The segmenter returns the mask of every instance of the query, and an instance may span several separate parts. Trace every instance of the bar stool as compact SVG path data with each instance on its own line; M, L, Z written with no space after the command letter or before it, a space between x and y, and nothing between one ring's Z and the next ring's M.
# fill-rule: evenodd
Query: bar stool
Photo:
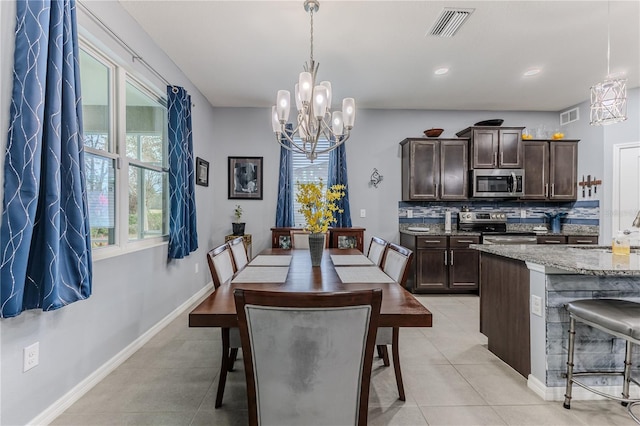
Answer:
M619 401L626 406L631 417L640 425L640 421L631 410L633 405L640 402L640 399L629 398L629 388L631 382L640 385L631 375L632 344L640 344L640 303L623 300L609 299L588 299L572 301L564 306L570 314L570 320L565 400L563 404L564 408L569 409L572 396L572 383L576 384L587 390L607 398ZM574 372L575 321L586 324L626 341L625 359L623 371L596 371ZM612 375L623 375L622 398L595 389L576 379L575 376L609 376Z

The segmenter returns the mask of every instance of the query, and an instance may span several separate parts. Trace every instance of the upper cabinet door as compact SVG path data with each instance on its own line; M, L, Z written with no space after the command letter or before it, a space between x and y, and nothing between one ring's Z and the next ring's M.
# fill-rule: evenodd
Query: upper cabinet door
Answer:
M550 187L549 199L561 201L565 200L570 201L577 200L577 141L566 141L549 142L550 152L549 183Z
M468 191L468 171L467 146L468 142L465 138L461 140L441 140L440 145L440 200L463 200L467 199Z
M436 140L404 140L402 147L402 183L402 192L403 200L434 200L438 198L439 170L439 142Z
M472 168L495 168L498 164L498 143L499 135L498 130L492 129L475 128L472 132Z
M524 195L521 199L534 200L544 200L548 198L549 151L549 144L545 141L523 141L524 161L524 169L525 173L524 180Z
M522 145L521 141L522 135L522 131L521 127L516 129L505 129L499 130L499 151L498 160L499 168L522 168Z

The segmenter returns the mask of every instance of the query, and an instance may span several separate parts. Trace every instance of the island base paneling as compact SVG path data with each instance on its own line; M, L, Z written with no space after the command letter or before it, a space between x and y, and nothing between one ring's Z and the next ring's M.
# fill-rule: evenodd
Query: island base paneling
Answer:
M529 286L529 270L524 262L493 255L481 253L480 260L480 330L488 339L488 349L526 378L531 371L530 342L529 300L530 291Z

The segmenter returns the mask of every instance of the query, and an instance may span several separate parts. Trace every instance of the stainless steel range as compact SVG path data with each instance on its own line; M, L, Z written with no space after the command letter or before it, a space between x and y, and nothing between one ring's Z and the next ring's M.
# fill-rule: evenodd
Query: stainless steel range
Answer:
M534 233L526 232L507 232L507 216L504 212L496 211L488 212L484 211L480 212L471 211L465 207L458 215L458 231L480 232L482 236L482 244L536 244L537 241Z

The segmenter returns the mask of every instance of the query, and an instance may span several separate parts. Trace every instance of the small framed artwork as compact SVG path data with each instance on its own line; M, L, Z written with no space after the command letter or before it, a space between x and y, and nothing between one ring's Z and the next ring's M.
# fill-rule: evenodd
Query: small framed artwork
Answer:
M208 186L209 174L209 162L204 160L200 157L196 157L196 184L204 186Z
M250 199L263 200L263 157L228 157L228 199Z

